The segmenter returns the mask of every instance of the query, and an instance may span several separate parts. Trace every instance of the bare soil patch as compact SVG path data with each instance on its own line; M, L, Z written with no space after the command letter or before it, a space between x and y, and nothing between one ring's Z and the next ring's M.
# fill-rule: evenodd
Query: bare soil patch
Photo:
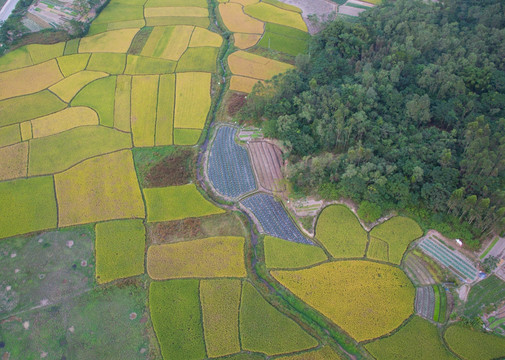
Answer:
M236 93L232 93L228 101L227 111L229 116L235 116L238 112L244 105L246 103L246 99L247 95L245 94Z
M178 153L164 158L150 169L145 178L146 183L146 187L159 187L184 185L190 182L192 175L191 165L194 161L195 153L190 150L182 150Z

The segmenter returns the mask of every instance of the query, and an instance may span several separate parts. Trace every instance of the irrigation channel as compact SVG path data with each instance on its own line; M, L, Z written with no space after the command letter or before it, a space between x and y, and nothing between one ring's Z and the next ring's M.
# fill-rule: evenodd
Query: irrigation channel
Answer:
M257 290L282 313L295 321L312 335L317 334L316 338L323 338L340 350L340 354L354 360L368 357L358 349L355 342L328 320L321 320L321 316L317 314L312 310L306 311L307 305L296 299L284 290L280 290L279 286L270 277L265 265L258 260L258 233L253 220L248 213L239 208L235 203L230 204L217 201L219 206L227 210L240 212L247 220L250 231L250 240L246 256L246 265ZM209 14L217 30L224 39L224 45L219 54L219 62L221 70L221 79L216 97L215 104L211 109L210 118L204 140L199 147L196 167L197 181L202 189L215 201L218 197L207 184L204 174L205 158L210 143L212 131L215 127L217 113L221 106L225 95L227 82L229 76L225 64L230 51L230 35L217 20L216 10L215 6L209 6Z

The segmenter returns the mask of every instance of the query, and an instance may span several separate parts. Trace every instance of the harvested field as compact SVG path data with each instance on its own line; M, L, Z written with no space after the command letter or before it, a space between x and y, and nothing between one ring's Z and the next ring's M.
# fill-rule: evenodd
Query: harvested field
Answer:
M96 276L97 282L103 284L118 279L144 274L145 239L145 230L142 219L136 220L121 220L108 222L98 223L95 228L96 236L95 255L96 253Z
M203 129L207 118L211 103L210 91L211 73L195 73L189 72L187 73L180 73L176 74L176 95L175 106L174 127L188 129Z
M168 16L179 17L200 17L204 18L209 16L208 10L206 8L196 7L146 7L144 10L144 14L146 18L153 17L164 17Z
M176 186L188 184L190 182L192 175L192 171L193 165L196 160L194 152L188 149L178 150L174 155L167 156L151 168L145 177L145 187L157 187Z
M196 7L206 8L209 6L208 5L207 1L203 0L148 0L145 5L145 7L166 7L170 6L177 7L185 6Z
M164 359L201 359L206 357L202 320L199 295L199 280L188 279L190 280L175 280L159 282L151 282L149 292L149 301L150 311L154 329L160 345L162 355Z
M57 58L58 64L61 71L64 76L67 77L73 74L85 69L87 65L91 55L89 54L75 54L71 55L63 56Z
M404 269L407 274L414 284L421 285L434 285L436 282L429 270L428 265L420 258L410 253L409 253L405 259L404 264Z
M226 27L230 32L236 33L263 34L264 28L264 24L260 21L249 16L244 13L244 9L242 5L234 3L220 3L219 6L219 12L224 23Z
M425 286L423 287L416 288L415 309L416 313L420 316L428 320L432 320L433 319L435 303L435 294L432 286Z
M80 126L91 125L98 125L99 121L96 112L89 108L85 107L71 107L61 111L42 117L30 121L32 129L33 138L40 138L60 133Z
M389 252L388 244L384 241L380 239L374 237L370 237L370 241L368 247L366 257L372 259L383 261L389 261L388 251Z
M159 81L158 100L155 142L155 146L169 145L173 145L173 128L174 118L175 96L175 75L161 75ZM183 185L181 184L166 184L169 185Z
M235 140L236 129L228 126L223 126L218 129L209 154L208 165L207 171L209 179L216 191L223 196L236 199L243 195L256 189L256 184L253 171L251 165L246 149L236 143Z
M62 42L54 44L49 45L39 44L31 44L26 46L26 48L29 52L33 62L33 64L38 64L46 61L52 59L62 56L64 51L65 46L65 42Z
M217 47L219 48L222 44L223 41L220 35L211 31L200 27L196 27L193 32L189 45L189 47L200 47L204 46Z
M0 73L0 84L3 84L0 88L0 100L4 99L37 92L42 90L60 81L63 77L59 69L57 62L54 59L37 65Z
M294 68L292 65L270 59L257 55L242 51L238 51L231 54L228 58L228 63L233 74L263 80L267 80L278 74Z
M217 59L219 51L219 48L215 47L198 47L196 48L188 48L184 54L181 57L177 65L176 72L204 72L215 73L217 70Z
M227 103L227 111L228 115L232 116L236 115L245 104L246 100L246 95L242 94L234 93L228 93L228 99L224 101ZM241 136L239 133L239 137L242 141L243 140Z
M175 220L193 217L200 217L215 214L224 213L224 210L217 207L205 199L196 188L195 184L187 184L187 185L159 188L144 189L144 194L147 210L147 222L155 222Z
M30 148L28 174L32 176L57 173L65 170L85 159L119 150L131 148L131 138L130 134L117 131L117 130L100 126L85 126L76 128L50 136L34 139L29 142Z
M235 91L246 93L250 93L255 85L261 80L246 77L233 75L231 78L230 85L229 89Z
M365 347L377 360L396 359L414 360L423 359L436 359L445 360L456 359L445 347L441 340L436 326L425 320L419 317L415 316L410 319L406 325L393 335L374 341L365 345Z
M114 101L114 127L122 131L131 132L131 85L132 81L131 76L125 76L121 75L117 77Z
M268 22L286 26L291 27L298 29L302 31L307 31L307 27L300 14L296 12L285 10L272 5L270 5L264 2L259 3L255 4L244 7L244 12L248 15L264 22Z
M132 55L128 55L126 67L124 73L132 75L153 75L162 74L173 73L177 64L176 62L170 60L154 58Z
M245 281L243 283L240 313L240 332L242 348L247 351L251 351L263 353L270 356L299 351L309 349L317 346L318 342L303 330L299 325L276 309L265 300L249 282Z
M28 156L28 142L24 142L0 148L0 181L9 180L27 176Z
M145 211L134 168L131 151L125 150L87 160L62 173L55 175L55 184L59 210L59 226L67 226L109 220L135 218L145 218Z
M241 281L230 279L215 279L213 280L202 280L200 283L200 294L205 341L208 357L215 357L224 356L240 352L239 333L238 325L239 321L239 314L241 287Z
M261 35L256 34L242 33L234 33L233 36L234 41L234 45L240 49L246 49L251 47L255 45L261 39Z
M364 256L366 247L368 240L367 232L362 227L357 218L351 210L344 205L331 205L323 209L318 218L315 233L316 237L327 249L334 258L359 258Z
M48 176L44 177L39 177L0 182L0 238L3 238L26 233L54 228L57 226L57 219L56 200L54 190L53 177Z
M244 247L245 239L240 237L214 237L209 238L169 244L155 245L149 247L147 254L147 271L150 277L156 280L163 280L180 278L244 277L247 275L244 261Z
M396 216L373 228L370 233L371 236L378 238L388 243L389 247L389 261L396 264L400 264L404 253L411 242L423 235L423 231L415 221L406 217Z
M497 336L493 334L488 334L468 328L461 324L456 324L449 327L445 332L444 337L450 349L462 358L469 360L481 360L502 359L505 355L505 338Z
M310 351L304 352L300 354L290 355L280 357L277 359L284 360L341 360L342 358L335 352L332 349L328 344L319 349Z
M124 54L103 52L104 53L93 53L86 68L87 70L102 71L111 74L122 74L125 68L126 62L126 55Z
M86 106L95 110L99 117L100 124L105 126L112 127L114 123L114 99L116 83L116 76L111 76L99 79L94 81L82 88L73 99L70 105L73 107L80 106Z
M34 94L26 95L0 101L0 127L21 122L50 114L61 110L67 107L67 104L66 104L48 90L44 90Z
M132 79L131 104L131 126L134 146L139 147L147 146L149 147L154 146L156 119L159 75L146 75L144 76L134 76Z
M310 245L296 243L281 239L269 236L265 236L264 241L263 239L265 261L266 267L271 269L280 268L300 268L316 264L324 261L328 259L326 255L322 249L318 247Z
M11 145L19 142L22 141L21 137L20 128L19 124L15 124L6 126L0 128L0 147Z
M401 270L392 266L361 260L341 261L326 263L306 269L293 271L277 270L271 272L274 277L298 297L333 321L359 342L372 339L386 334L400 326L413 312L415 290L408 278ZM391 299L396 299L393 307Z
M86 85L94 80L108 76L108 74L103 72L87 71L81 71L70 76L50 87L49 90L54 93L64 101L68 103L72 100L75 95Z
M180 129L174 128L174 145L195 145L199 141L201 133L201 130L191 129Z
M30 54L26 46L24 46L19 48L0 57L0 72L21 68L29 66L33 64Z
M138 31L138 29L120 29L106 32L82 38L80 42L79 49L79 53L94 52L103 52L122 53L126 53L135 35ZM108 7L105 9L109 9L109 5Z
M250 141L247 145L254 169L260 184L265 189L274 192L283 192L286 188L283 182L283 176L281 172L282 162L283 164L282 154L281 150L276 146L266 141Z
M210 25L210 21L208 17L183 17L167 16L161 17L150 17L146 19L147 26L158 26L177 25L181 25L196 26L206 28Z
M177 61L186 50L189 44L194 28L193 26L187 26L183 25L181 26L155 27L152 32L143 49L141 55L145 56L160 57L169 60Z

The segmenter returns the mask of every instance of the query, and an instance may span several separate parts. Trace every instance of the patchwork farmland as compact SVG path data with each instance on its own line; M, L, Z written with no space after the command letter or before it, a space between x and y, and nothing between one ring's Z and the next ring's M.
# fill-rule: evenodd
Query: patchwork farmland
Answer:
M283 147L259 135L261 130L247 131L247 139L237 136L241 129L219 115L230 95L246 96L256 86L294 68L295 55L307 53L310 36L299 8L276 0L112 0L92 22L87 36L49 45L32 44L20 47L0 58L0 294L0 355L2 359L290 359L391 359L408 352L414 358L466 358L471 351L457 340L460 335L473 338L473 334L446 323L451 311L440 269L410 245L424 234L414 219L395 215L369 230L349 206L321 201L314 211L315 234L311 237L288 208L290 186L284 178ZM472 288L464 313L475 315L502 297L503 286L492 276ZM502 345L496 338L484 337L490 347ZM492 350L489 356L505 355ZM445 330L439 334L436 323Z

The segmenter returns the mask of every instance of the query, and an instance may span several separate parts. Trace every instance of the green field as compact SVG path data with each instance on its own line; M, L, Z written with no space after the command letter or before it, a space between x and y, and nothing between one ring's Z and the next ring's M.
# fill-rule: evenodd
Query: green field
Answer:
M87 65L91 55L89 54L71 54L73 55L68 55L57 58L58 64L63 75L66 77L85 69Z
M470 329L460 324L456 324L449 327L444 334L444 338L451 350L462 358L468 360L480 360L503 359L505 356L505 338Z
M321 212L317 221L315 235L318 240L324 245L333 257L338 258L358 258L364 256L366 247L368 240L367 232L363 229L356 216L344 205L332 205L327 207Z
M90 58L86 70L101 71L111 74L122 74L125 69L126 59L126 54L110 53L93 53Z
M321 248L311 245L296 243L269 236L265 236L263 242L264 246L265 262L267 268L298 268L312 265L327 260L327 256Z
M384 241L380 239L374 237L370 237L370 240L367 251L367 258L383 261L389 261L389 254L388 256L389 249L388 244Z
M479 315L483 310L483 308L491 304L497 304L505 298L505 283L496 276L492 275L474 285L469 292L464 312L465 316L472 318Z
M181 57L177 65L177 72L184 72L199 71L204 72L215 73L217 68L217 59L219 48L215 47L198 47L194 48L188 48L185 52Z
M401 359L409 360L428 359L435 359L439 360L448 359L456 359L444 346L441 340L436 326L425 320L419 317L414 316L397 332L392 335L372 342L365 345L365 348L378 360Z
M301 53L306 53L308 49L308 43L310 36L308 33L294 28L272 23L267 23L265 26L265 32L258 44L258 46L266 49L270 49L285 53L290 55L295 56Z
M96 225L96 278L98 283L106 283L118 279L138 275L144 273L145 230L142 219L136 220L123 220L100 223Z
M171 280L162 282L152 282L149 291L149 305L153 324L160 346L162 355L164 359L199 359L204 358L206 354L199 297L199 280Z
M169 60L153 58L145 57L144 56L128 55L127 64L124 73L134 75L145 75L164 74L173 73L176 67L177 63L173 61Z
M116 76L112 76L100 79L99 79L85 86L73 99L70 106L87 106L97 111L101 125L112 127L114 123L114 98L116 83Z
M159 76L155 75L145 75L143 76L136 76L132 78L131 103L131 126L133 138L133 142L136 147L150 146L154 146L155 140L156 114L158 88Z

